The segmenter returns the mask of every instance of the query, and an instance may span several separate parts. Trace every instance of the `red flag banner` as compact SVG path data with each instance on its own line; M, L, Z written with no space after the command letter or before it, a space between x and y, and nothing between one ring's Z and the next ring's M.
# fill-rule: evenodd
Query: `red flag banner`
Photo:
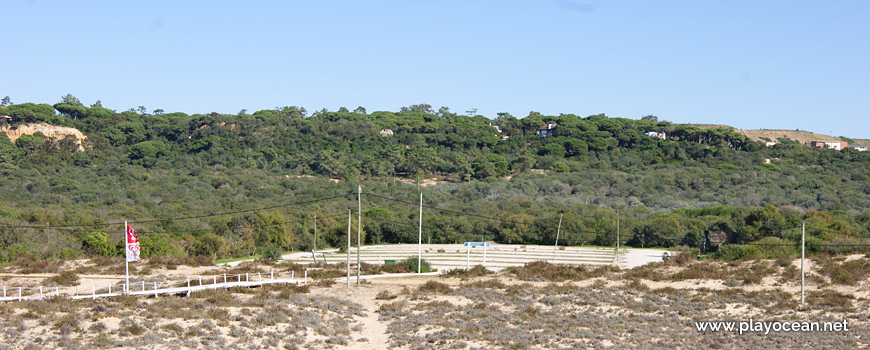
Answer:
M126 225L126 261L138 261L139 259L140 248L138 236L131 226Z

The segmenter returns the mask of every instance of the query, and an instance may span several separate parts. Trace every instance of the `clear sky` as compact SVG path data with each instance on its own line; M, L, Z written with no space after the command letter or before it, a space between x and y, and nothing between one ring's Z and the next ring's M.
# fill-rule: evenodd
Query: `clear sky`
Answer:
M571 113L583 116L599 113L637 119L649 113L677 123L718 123L743 128L797 129L870 139L870 1L595 1L591 0L461 1L77 1L7 0L0 5L2 36L0 55L0 96L10 96L13 102L58 102L63 94L72 93L88 106L99 98L107 108L122 110L142 105L149 109L195 113L253 111L294 104L310 110L364 107L370 112L423 103L461 113L473 108L488 118L505 111L522 118L532 110L547 114Z

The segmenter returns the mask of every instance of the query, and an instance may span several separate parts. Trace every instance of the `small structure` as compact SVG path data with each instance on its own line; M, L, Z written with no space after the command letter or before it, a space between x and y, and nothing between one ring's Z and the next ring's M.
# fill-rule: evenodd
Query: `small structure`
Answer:
M0 106L0 119L6 120L10 120L12 119L11 116L7 115L6 116L7 111L7 107L5 106Z
M858 151L867 151L868 149L869 148L865 145L854 145L850 147L852 147Z
M766 141L765 144L766 147L771 147L779 143L775 141Z
M387 128L383 129L379 132L381 136L387 137L391 137L395 134L394 133L391 129L385 129Z
M659 138L664 140L665 138L666 140L666 134L667 133L663 132L650 131L645 133L646 136Z
M848 147L848 142L842 141L808 141L805 143L811 147L822 148L826 148L838 150L841 150Z
M553 131L557 126L557 124L551 123L549 123L549 124L538 127L536 133L537 136L549 136L553 135Z
M470 252L472 247L477 247L482 246L484 250L483 251L483 261L482 266L486 268L486 254L487 248L491 244L488 242L465 242L464 244L467 248L467 257L466 270L470 269Z

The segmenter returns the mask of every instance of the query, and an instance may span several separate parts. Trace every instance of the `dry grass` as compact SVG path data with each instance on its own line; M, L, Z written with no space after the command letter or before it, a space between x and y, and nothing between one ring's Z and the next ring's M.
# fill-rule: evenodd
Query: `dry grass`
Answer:
M42 284L48 286L74 286L79 284L78 280L79 280L78 274L75 271L67 270L61 272L54 276L48 279L44 280Z
M479 264L469 269L465 269L459 268L452 269L443 274L442 277L456 277L464 279L472 278L481 277L493 274L493 271L489 270Z
M434 280L430 280L425 283L417 288L417 291L424 294L447 294L451 292L452 288L446 284Z
M521 267L511 267L507 269L508 273L513 275L518 279L528 281L544 281L559 282L569 280L581 280L603 276L610 272L620 271L618 267L608 266L591 267L585 266L556 265L543 261L536 261L528 263Z
M390 292L391 291L386 290L382 290L376 295L375 299L378 300L391 300L397 298L397 295Z
M846 285L855 285L860 281L866 280L870 273L870 261L866 257L844 262L842 258L834 259L821 259L820 263L822 267L820 273L830 278L832 283Z
M18 258L11 263L10 267L18 273L26 274L47 273L55 273L59 271L59 267L63 265L63 261L50 259L41 259L33 255L26 255Z

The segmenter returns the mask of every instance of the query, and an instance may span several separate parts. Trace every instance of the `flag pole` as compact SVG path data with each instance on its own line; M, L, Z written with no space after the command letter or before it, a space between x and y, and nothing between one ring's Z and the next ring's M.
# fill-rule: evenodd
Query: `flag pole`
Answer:
M129 285L129 250L128 243L129 245L127 227L127 221L125 221L123 230L124 230L125 243L124 247L125 251L125 287L124 289L126 294L127 289Z

